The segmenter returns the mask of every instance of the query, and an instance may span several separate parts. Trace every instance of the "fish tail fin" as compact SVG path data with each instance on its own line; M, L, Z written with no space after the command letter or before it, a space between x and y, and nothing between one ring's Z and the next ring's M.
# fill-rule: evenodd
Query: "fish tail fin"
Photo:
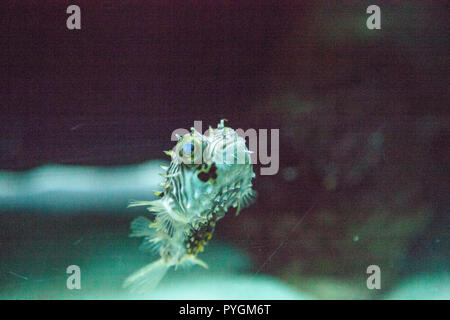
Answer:
M156 261L149 264L138 270L132 274L124 281L123 286L124 288L128 288L132 292L144 293L152 290L156 287L168 271L169 265L161 259Z

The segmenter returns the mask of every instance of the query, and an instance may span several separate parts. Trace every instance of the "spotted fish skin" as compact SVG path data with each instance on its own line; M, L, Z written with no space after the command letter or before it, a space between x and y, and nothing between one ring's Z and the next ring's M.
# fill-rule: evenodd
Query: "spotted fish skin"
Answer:
M207 267L205 263L197 258L197 254L201 252L212 236L217 221L224 217L231 207L236 208L236 214L253 202L256 193L252 188L252 180L255 176L250 159L250 151L246 148L245 141L231 128L225 126L223 119L215 129L210 128L204 135L192 128L190 133L180 137L175 147L170 151L164 152L171 157L170 167L162 167L165 171L162 175L165 179L160 185L163 190L154 193L161 198L153 201L131 201L129 206L146 206L153 216L152 220L141 216L131 223L132 237L145 237L141 249L157 251L162 258L131 275L124 283L126 287L146 289L156 286L169 267L183 265L196 264Z

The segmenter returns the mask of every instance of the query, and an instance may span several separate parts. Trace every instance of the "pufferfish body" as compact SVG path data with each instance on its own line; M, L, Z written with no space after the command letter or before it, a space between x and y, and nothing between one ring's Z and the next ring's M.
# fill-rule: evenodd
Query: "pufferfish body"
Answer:
M245 141L231 128L225 126L223 119L214 130L210 127L204 135L192 128L190 133L178 138L176 146L170 151L166 152L171 158L170 167L162 167L166 172L162 175L165 180L159 185L164 189L154 193L161 198L153 201L132 201L129 206L146 206L153 216L152 220L140 216L131 223L131 237L145 237L141 249L146 250L153 250L159 253L160 259L135 272L125 280L124 286L139 291L152 289L159 283L169 268L196 264L207 268L206 264L197 257L211 238L217 221L224 217L230 207L236 208L236 215L243 208L251 204L256 195L252 187L252 180L255 176L250 158L250 151L246 148Z

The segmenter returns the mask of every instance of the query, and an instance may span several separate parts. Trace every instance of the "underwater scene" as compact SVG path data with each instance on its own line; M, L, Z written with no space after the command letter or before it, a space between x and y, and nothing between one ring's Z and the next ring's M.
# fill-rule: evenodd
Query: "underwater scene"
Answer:
M345 1L178 2L174 1L30 1L3 1L0 40L0 125L0 300L120 299L183 300L448 300L450 296L450 147L448 7L445 2Z

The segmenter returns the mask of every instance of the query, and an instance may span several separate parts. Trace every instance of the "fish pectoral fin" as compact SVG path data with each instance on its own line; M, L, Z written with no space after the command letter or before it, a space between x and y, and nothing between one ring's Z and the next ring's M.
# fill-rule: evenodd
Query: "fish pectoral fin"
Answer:
M242 192L239 198L239 211L242 209L247 207L251 205L255 200L257 195L256 191L252 190L250 187L248 188Z

